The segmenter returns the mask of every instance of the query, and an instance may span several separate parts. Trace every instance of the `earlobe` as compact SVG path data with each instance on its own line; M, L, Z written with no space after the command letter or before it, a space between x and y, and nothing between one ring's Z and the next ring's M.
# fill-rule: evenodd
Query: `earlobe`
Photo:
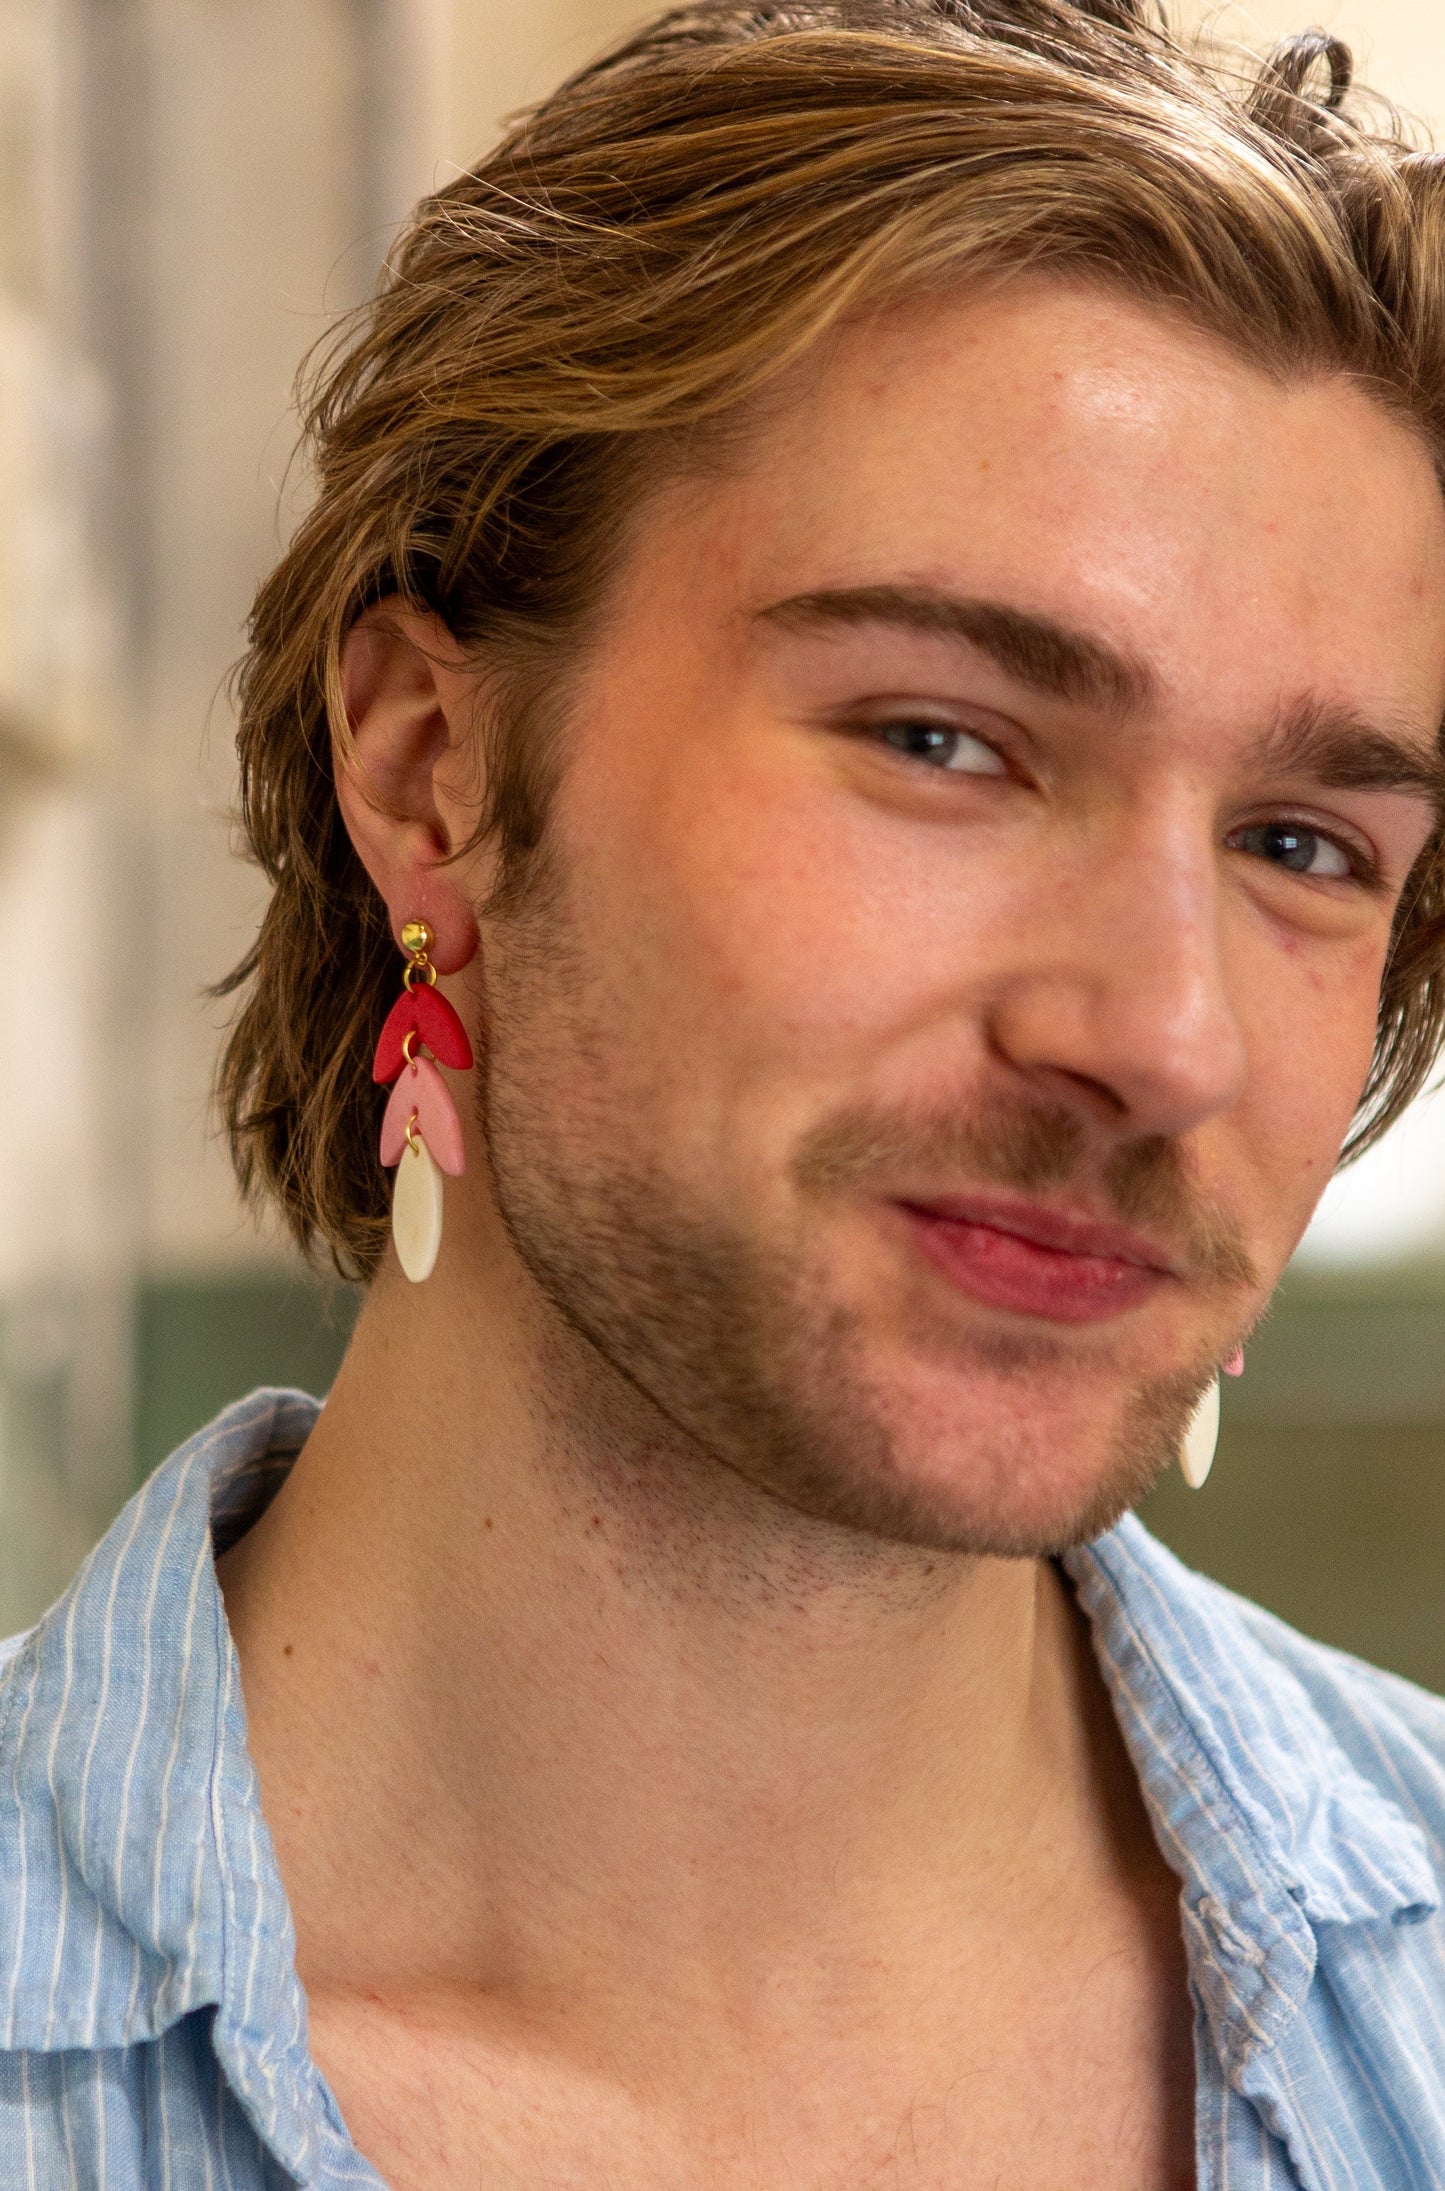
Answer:
M475 911L456 868L449 864L457 849L438 792L438 768L465 732L458 704L472 686L456 643L441 621L391 602L378 603L358 620L342 645L341 678L347 718L345 738L333 736L333 765L338 805L356 852L387 905L395 938L406 920L424 918L434 933L433 960L440 973L456 972L470 960L478 944Z

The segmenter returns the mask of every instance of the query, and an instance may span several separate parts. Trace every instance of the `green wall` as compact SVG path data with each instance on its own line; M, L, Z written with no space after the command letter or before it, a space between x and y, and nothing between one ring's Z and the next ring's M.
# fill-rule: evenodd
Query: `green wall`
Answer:
M349 1336L358 1300L353 1289L261 1274L243 1277L173 1277L148 1281L141 1289L136 1326L134 1455L137 1481L231 1401L262 1384L289 1385L322 1395L329 1388Z
M1140 1510L1147 1523L1185 1559L1280 1614L1302 1630L1445 1692L1445 1270L1424 1265L1371 1278L1289 1278L1249 1349L1244 1378L1225 1382L1220 1445L1213 1473L1202 1491L1192 1494L1172 1469Z
M1250 1349L1244 1378L1226 1383L1219 1457L1204 1491L1190 1494L1172 1469L1144 1505L1144 1518L1181 1556L1314 1634L1445 1692L1445 1268L1425 1267L1372 1280L1324 1281L1292 1276ZM356 1310L351 1291L264 1277L166 1280L144 1288L138 1315L136 1466L142 1474L228 1402L261 1383L295 1384L320 1394L330 1385Z

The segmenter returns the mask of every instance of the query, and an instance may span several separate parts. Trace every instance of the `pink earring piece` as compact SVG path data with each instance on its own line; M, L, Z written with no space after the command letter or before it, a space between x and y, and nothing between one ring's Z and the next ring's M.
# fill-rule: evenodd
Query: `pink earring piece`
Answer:
M398 1165L412 1135L420 1136L444 1173L460 1177L466 1168L461 1124L451 1096L436 1065L424 1056L414 1056L404 1067L387 1103L381 1130L380 1159L384 1169Z
M405 923L400 940L409 957L402 993L384 1023L373 1066L373 1077L381 1086L395 1082L383 1116L379 1150L382 1167L396 1171L392 1197L392 1234L404 1274L414 1282L424 1281L434 1268L441 1242L443 1209L442 1173L460 1176L465 1170L464 1138L456 1108L436 1061L461 1070L473 1065L472 1048L456 1011L434 988L436 973L429 956L434 933L424 920Z

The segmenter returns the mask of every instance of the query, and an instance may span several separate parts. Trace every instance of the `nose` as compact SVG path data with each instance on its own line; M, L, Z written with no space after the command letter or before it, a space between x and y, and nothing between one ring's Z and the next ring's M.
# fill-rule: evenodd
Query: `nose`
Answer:
M1154 811L1103 832L1061 868L1048 891L1034 894L1029 918L1018 923L1019 954L994 996L988 1034L996 1054L1050 1096L1083 1101L1131 1135L1181 1136L1232 1107L1243 1089L1247 1064L1244 1033L1230 996L1221 937L1221 876L1211 817L1185 811L1166 817Z

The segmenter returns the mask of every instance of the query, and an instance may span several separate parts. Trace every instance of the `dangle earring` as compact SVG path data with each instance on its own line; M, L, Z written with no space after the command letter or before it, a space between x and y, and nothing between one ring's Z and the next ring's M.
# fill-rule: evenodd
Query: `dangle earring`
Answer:
M1196 1490L1202 1488L1211 1470L1217 1445L1220 1417L1220 1383L1217 1375L1199 1402L1184 1434L1179 1453L1181 1472L1187 1485ZM1222 1365L1222 1373L1235 1377L1241 1375L1244 1365L1243 1348L1236 1348Z
M434 1268L441 1241L443 1206L442 1173L461 1176L466 1164L460 1119L438 1064L464 1071L474 1064L470 1042L454 1007L435 989L436 972L429 955L435 936L427 921L418 919L403 924L400 941L408 956L403 989L383 1025L373 1065L374 1081L392 1088L381 1126L380 1159L384 1168L396 1170L392 1199L392 1235L403 1271L414 1282L425 1281Z

